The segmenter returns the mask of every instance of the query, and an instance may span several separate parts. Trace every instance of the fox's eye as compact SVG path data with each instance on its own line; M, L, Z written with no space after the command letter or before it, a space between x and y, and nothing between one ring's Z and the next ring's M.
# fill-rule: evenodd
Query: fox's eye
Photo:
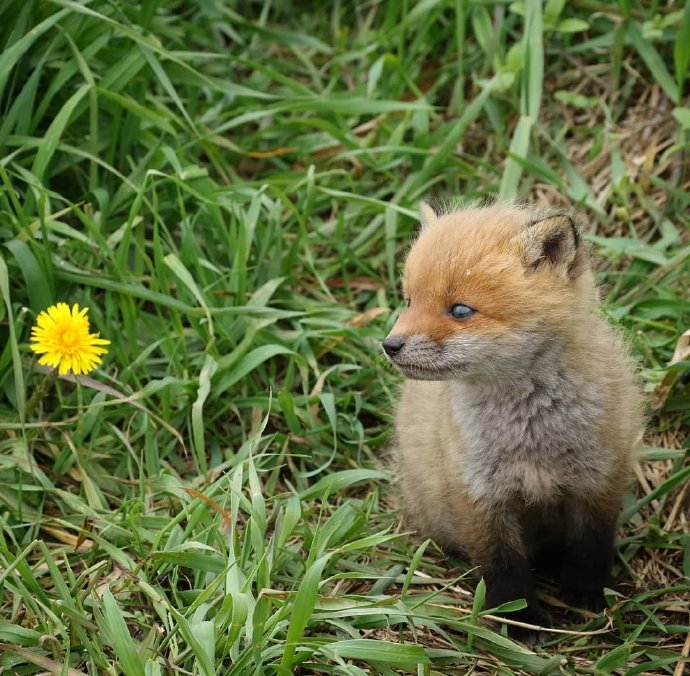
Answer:
M461 320L467 319L475 313L475 310L468 306L464 304L456 304L452 306L450 311L451 315L456 319Z

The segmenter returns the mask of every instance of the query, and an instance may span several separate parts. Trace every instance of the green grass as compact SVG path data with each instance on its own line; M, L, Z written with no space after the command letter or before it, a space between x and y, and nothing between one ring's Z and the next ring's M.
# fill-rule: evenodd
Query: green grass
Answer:
M690 326L689 133L690 5L591 1L506 2L443 0L309 3L9 0L0 5L0 664L2 673L247 674L680 674L689 627L688 429L690 425L690 356L668 367L680 335ZM537 655L500 634L500 625L486 623L466 569L402 527L387 453L398 380L377 355L400 302L397 282L402 256L415 229L417 202L432 193L524 199L576 210L591 229L610 315L629 335L647 391L658 397L620 533L617 591L610 593L608 618L563 613L546 589L547 605L560 628L585 634L552 634ZM28 417L25 403L46 378L27 345L35 314L57 300L88 305L93 328L112 341L110 353L90 378L58 380Z

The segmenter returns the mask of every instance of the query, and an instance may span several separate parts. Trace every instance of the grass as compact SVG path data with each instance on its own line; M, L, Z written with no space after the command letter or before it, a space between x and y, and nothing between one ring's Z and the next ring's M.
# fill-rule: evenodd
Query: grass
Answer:
M8 0L0 6L0 584L0 669L3 673L246 674L681 674L690 648L690 553L689 502L690 356L676 347L690 324L689 136L690 3L572 2L433 0L317 3ZM536 654L505 637L500 624L488 623L466 567L404 529L386 455L398 380L380 360L378 343L396 316L400 262L415 227L417 202L432 193L524 199L576 210L591 227L608 314L628 334L654 408L621 525L615 588L606 617L566 613L546 588L544 597L559 629ZM38 311L60 300L88 306L93 327L113 343L101 369L84 379L59 378L28 417L25 403L46 378L28 348L28 333Z

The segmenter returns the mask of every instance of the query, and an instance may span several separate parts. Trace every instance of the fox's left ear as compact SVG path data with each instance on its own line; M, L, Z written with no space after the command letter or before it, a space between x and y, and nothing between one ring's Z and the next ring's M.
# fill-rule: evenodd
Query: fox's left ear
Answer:
M529 223L522 234L523 253L525 264L528 269L535 270L547 264L559 277L574 279L580 275L587 254L582 250L580 234L572 218L563 214L558 214L533 221Z

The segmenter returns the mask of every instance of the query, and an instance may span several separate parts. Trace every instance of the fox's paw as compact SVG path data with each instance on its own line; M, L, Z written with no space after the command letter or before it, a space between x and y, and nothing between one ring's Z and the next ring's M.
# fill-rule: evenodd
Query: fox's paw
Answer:
M530 648L534 648L542 644L547 638L548 632L510 624L508 626L508 635L513 639L522 643ZM510 618L510 619L539 627L546 628L550 627L551 623L549 617L539 608L534 608L528 607L524 609L505 616Z
M569 587L563 587L561 595L564 602L571 607L584 609L594 612L602 612L607 606L602 587L592 589L588 589Z

